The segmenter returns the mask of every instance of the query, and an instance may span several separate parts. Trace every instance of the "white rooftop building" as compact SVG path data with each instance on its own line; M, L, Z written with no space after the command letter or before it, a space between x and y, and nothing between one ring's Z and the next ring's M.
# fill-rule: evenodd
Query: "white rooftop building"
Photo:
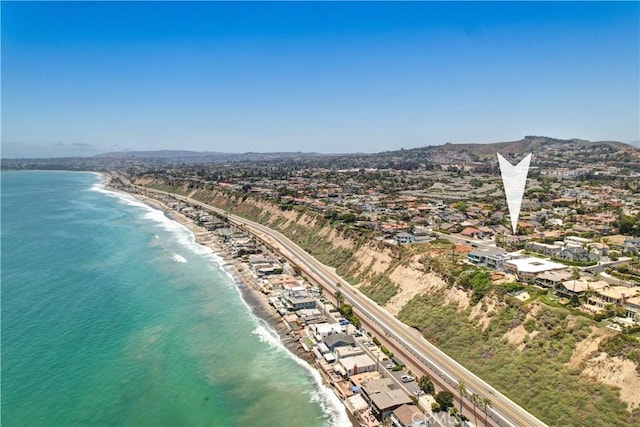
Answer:
M526 280L534 278L538 274L549 271L567 269L567 266L562 264L534 257L527 257L525 258L513 259L505 262L504 265L506 270L515 274L516 274L519 279L524 279Z

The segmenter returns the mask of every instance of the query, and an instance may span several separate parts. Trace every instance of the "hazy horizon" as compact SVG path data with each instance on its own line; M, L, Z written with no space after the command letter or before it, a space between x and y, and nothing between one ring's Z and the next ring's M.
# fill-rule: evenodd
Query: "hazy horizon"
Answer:
M2 158L89 156L116 151L183 150L233 153L271 152L368 153L451 143L486 143L518 140L527 135L543 135L560 139L612 140L627 143L640 140L640 3L567 2L282 3L154 2L2 2Z

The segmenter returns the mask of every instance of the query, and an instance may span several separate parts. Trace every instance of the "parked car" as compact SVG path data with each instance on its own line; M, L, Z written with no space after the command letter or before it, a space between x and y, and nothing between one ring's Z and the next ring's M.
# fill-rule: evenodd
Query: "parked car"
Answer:
M395 365L393 363L389 363L385 365L385 368L390 369L392 369Z
M417 396L423 395L426 393L422 390L420 389L413 391L413 394Z
M414 377L407 375L403 375L401 378L402 382L406 382L405 383L414 381L415 379Z

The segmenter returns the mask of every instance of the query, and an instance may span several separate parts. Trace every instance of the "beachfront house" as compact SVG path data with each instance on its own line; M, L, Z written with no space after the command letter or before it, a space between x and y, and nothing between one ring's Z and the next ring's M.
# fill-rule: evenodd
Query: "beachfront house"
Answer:
M356 345L354 338L350 335L340 332L338 333L328 333L323 339L323 341L328 348L333 352L339 347L355 347Z
M426 416L417 406L405 404L393 411L390 417L393 426L398 427L428 427L429 423Z
M388 419L392 412L401 406L414 403L407 393L399 387L393 379L385 377L368 380L364 382L361 388L364 399L371 405L373 414L380 420Z
M326 323L321 323L310 325L310 330L317 342L321 342L330 334L338 334L343 333L342 326L337 323L330 324L325 322Z
M302 290L297 291L292 291L287 293L284 299L285 305L289 311L295 311L307 309L311 309L315 308L316 304L316 299L309 296L306 291Z
M367 372L372 372L376 370L377 362L375 361L369 356L364 354L339 359L334 369L334 371L342 375L345 379L355 375Z

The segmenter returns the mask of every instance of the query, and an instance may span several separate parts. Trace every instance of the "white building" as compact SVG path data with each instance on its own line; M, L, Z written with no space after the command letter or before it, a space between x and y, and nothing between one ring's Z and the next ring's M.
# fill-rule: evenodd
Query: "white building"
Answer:
M316 324L310 325L310 329L313 334L317 342L323 341L329 334L334 333L338 334L343 332L343 328L340 324L336 323L332 324L326 323L320 323Z
M334 369L345 377L350 377L350 376L366 372L371 372L375 371L377 362L373 360L370 356L364 354L356 356L341 358Z
M539 274L548 271L568 269L566 265L534 257L528 257L524 258L514 259L505 262L504 265L506 270L517 275L519 280L529 280L534 278Z

